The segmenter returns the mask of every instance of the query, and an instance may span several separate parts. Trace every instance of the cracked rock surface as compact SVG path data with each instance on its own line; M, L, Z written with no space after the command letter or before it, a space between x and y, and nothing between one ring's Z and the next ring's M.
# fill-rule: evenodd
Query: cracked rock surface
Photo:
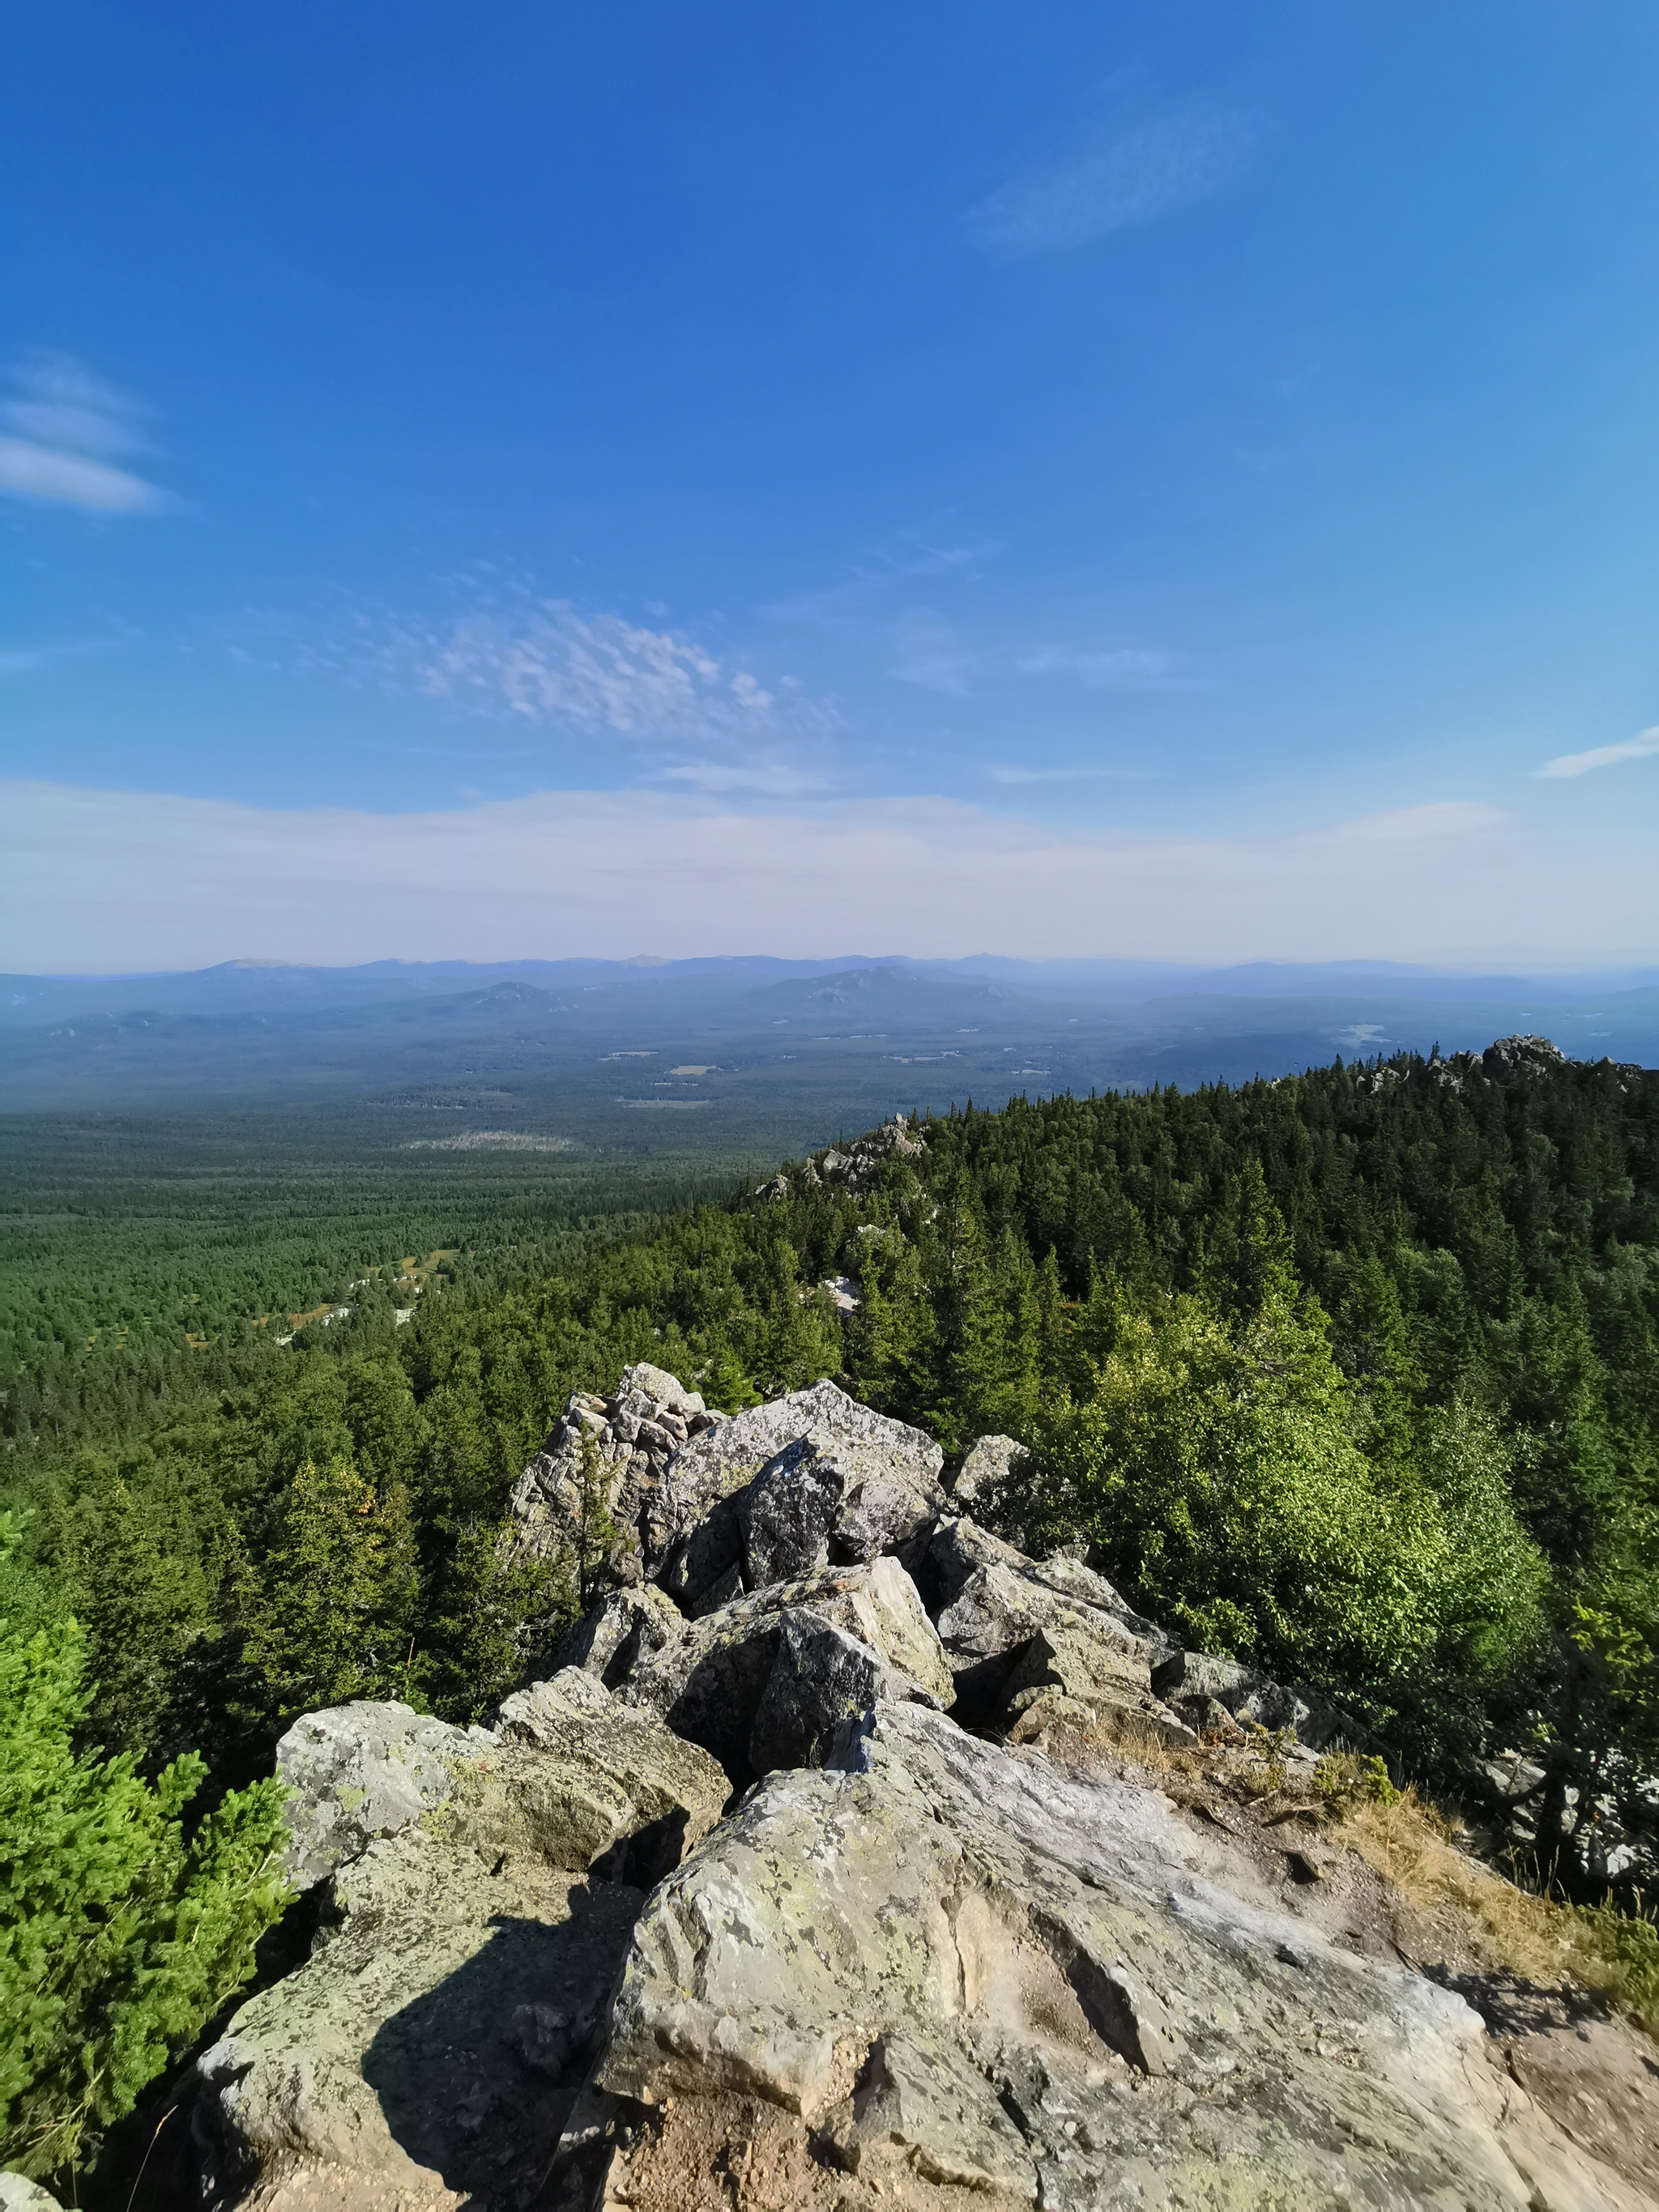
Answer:
M646 1891L719 1820L729 1785L716 1763L645 1713L614 1705L595 1677L574 1671L507 1700L497 1730L449 1729L396 1705L357 1704L308 1717L285 1737L278 1765L295 1789L288 1807L305 1878L321 1905L317 1935L305 1963L246 2002L198 2063L191 2126L204 2158L204 2197L284 2212L427 2212L441 2205L526 2203L546 2171L604 2015L605 2000Z
M596 2086L647 2111L745 2097L793 2114L818 2167L952 2199L1061 2207L1384 2205L1480 2212L1616 2203L1590 2179L1540 2185L1537 2148L1508 2133L1498 2078L1484 2060L1482 2021L1458 1996L1402 1968L1352 1956L1298 1921L1243 1900L1212 1880L1194 1834L1152 1791L1085 1778L968 1735L944 1717L911 1705L878 1705L831 1770L771 1778L651 1898L629 1948ZM593 2201L629 2202L606 2191L607 2163L586 2181Z

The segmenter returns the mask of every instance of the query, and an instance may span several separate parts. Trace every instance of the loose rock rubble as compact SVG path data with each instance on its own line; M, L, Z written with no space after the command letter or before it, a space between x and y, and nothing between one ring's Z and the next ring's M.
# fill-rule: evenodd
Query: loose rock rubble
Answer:
M1030 1559L963 1510L1018 1461L1011 1439L981 1439L947 1497L939 1446L824 1383L724 1419L663 1370L635 1365L609 1399L576 1397L513 1493L515 1542L550 1560L571 1550L597 1458L611 1521L608 1591L567 1634L554 1666L502 1703L490 1729L457 1729L398 1706L361 1705L306 1717L282 1744L295 1870L322 1906L311 1957L244 2005L196 2069L191 2125L199 2202L278 2212L435 2212L439 2206L730 2212L1012 2212L1012 2208L1429 2206L1443 2212L1605 2212L1647 2201L1566 2139L1489 2059L1482 2018L1451 1990L1338 1940L1344 1887L1316 1827L1250 1828L1249 1853L1220 1802L1188 1818L1151 1782L1146 1762L1273 1757L1276 1774L1359 1731L1328 1702L1179 1645L1073 1553ZM1117 1775L1073 1756L1083 1741L1123 1747Z

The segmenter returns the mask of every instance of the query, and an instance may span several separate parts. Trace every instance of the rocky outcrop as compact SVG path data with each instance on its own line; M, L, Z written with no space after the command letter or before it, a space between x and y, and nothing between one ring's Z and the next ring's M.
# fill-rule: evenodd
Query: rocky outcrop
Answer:
M818 1445L809 1436L786 1446L732 1501L741 1537L743 1586L750 1591L831 1563L843 1564L896 1553L935 1519L945 1503L932 1452L911 1443L920 1432L906 1431L896 1449L888 1441Z
M835 1486L884 1477L894 1485L942 1504L939 1480L944 1453L924 1432L877 1413L827 1381L736 1415L677 1452L661 1486L646 1550L647 1571L688 1608L735 1566L741 1573L746 1539L744 1512L736 1496L763 1475L781 1455L790 1455L792 1466L800 1464L808 1450L826 1458L852 1454Z
M1090 1779L968 1736L945 1717L911 1705L878 1705L828 1771L774 1776L652 1897L629 1945L595 2083L617 2106L666 2114L663 2137L694 2124L697 2106L741 2098L791 2116L817 2166L898 2203L1054 2208L1394 2205L1484 2212L1613 2203L1589 2177L1540 2190L1535 2146L1505 2133L1510 2097L1480 2056L1482 2021L1459 1997L1401 1968L1355 1957L1287 1916L1245 1902L1212 1879L1202 1845L1152 1791ZM591 2167L568 2202L651 2203L629 2175L628 2146L597 2134L591 2112L566 2153L590 2144Z
M447 1729L396 1705L357 1705L307 1717L280 1747L298 1878L323 1893L319 1930L307 1963L243 2006L198 2065L192 2125L221 2197L251 2181L261 2206L417 2212L465 2203L521 2203L549 2163L602 2016L605 1994L645 1893L719 1819L729 1786L715 1762L644 1712L615 1705L594 1676L576 1672L508 1699L496 1730Z
M842 1732L878 1702L915 1702L936 1706L938 1698L873 1647L830 1619L803 1607L788 1607L779 1616L777 1652L755 1714L749 1741L749 1765L758 1776L782 1768L822 1766Z
M455 1774L489 1741L483 1731L464 1731L398 1703L362 1702L307 1715L295 1723L276 1747L276 1773L290 1792L284 1810L291 1837L287 1868L297 1888L308 1888L366 1850L376 1838L398 1832L448 1800L455 1788Z
M642 1661L682 1634L685 1619L672 1599L657 1587L647 1584L612 1591L572 1628L559 1647L554 1662L556 1669L578 1668L598 1676L607 1688L613 1687Z
M952 1517L939 1521L916 1559L918 1581L928 1596L952 1673L957 1704L967 1717L988 1718L1008 1698L1034 1638L1046 1631L1063 1635L1079 1665L1084 1644L1099 1646L1098 1656L1083 1667L1103 1684L1114 1680L1138 1684L1138 1700L1153 1717L1150 1662L1168 1650L1168 1638L1127 1605L1106 1580L1069 1556L1036 1563L966 1518ZM1180 1730L1167 1712L1157 1717Z
M724 1418L666 1371L643 1361L626 1369L610 1398L573 1393L541 1452L525 1467L508 1499L514 1547L538 1559L573 1559L592 1547L596 1504L609 1522L606 1564L613 1579L626 1583L641 1579L641 1553L654 1515L656 1496L672 1459L690 1437L701 1435ZM597 1456L597 1481L585 1468L585 1446Z
M1125 1741L1148 1740L1170 1747L1195 1743L1197 1735L1155 1695L1145 1658L1117 1639L1101 1633L1093 1616L1081 1610L1069 1618L1060 1616L1035 1633L1004 1681L997 1724L1014 1741L1042 1741L1055 1726L1091 1728Z
M750 1589L831 1562L872 1558L904 1542L943 1508L941 1449L920 1431L874 1413L827 1381L727 1419L665 1370L641 1363L627 1369L609 1399L574 1393L543 1450L526 1466L508 1498L512 1547L521 1553L605 1576L622 1588L656 1583L687 1613L708 1611ZM768 1478L752 1500L744 1496L763 1474Z
M911 1119L900 1115L856 1140L844 1152L834 1147L811 1158L793 1173L787 1170L755 1188L754 1196L775 1200L787 1200L798 1182L809 1186L827 1182L843 1185L854 1192L868 1186L893 1160L912 1162L924 1157L927 1146Z
M1566 1055L1548 1039L1529 1033L1511 1035L1488 1046L1481 1055L1482 1065L1488 1073L1500 1076L1540 1077L1566 1065Z
M913 1685L915 1693L940 1704L951 1703L953 1684L939 1640L908 1576L895 1559L883 1558L863 1566L832 1568L773 1585L687 1625L682 1636L639 1663L618 1685L617 1697L658 1714L672 1729L708 1750L739 1780L757 1769L750 1754L753 1733L775 1668L799 1673L802 1644L783 1645L783 1617L787 1613L814 1617L866 1647L877 1662ZM814 1695L819 1706L836 1694L827 1686ZM763 1732L762 1754L768 1756L775 1737ZM798 1704L805 1693L791 1689L787 1697ZM770 1701L774 1709L786 1694L782 1687Z
M551 1455L567 1472L525 1492L524 1542L558 1542L560 1486L588 1434L616 1486L615 1585L564 1639L558 1668L502 1700L489 1728L456 1729L397 1705L357 1705L306 1717L280 1746L296 1875L319 1910L306 1964L246 2002L198 2066L191 2127L209 2160L204 2200L273 2212L596 2211L946 2212L1424 2205L1450 2212L1620 2212L1634 2199L1573 2158L1483 2055L1483 2026L1459 1997L1382 1957L1356 1955L1318 1824L1314 1747L1363 1741L1350 1716L1229 1660L1183 1651L1073 1550L1034 1561L958 1510L971 1456L947 1502L937 1445L824 1383L718 1422L662 1370L633 1367L610 1400L573 1399ZM1148 1780L1156 1767L1173 1793L1203 1759L1235 1762L1239 1793L1190 1825ZM1234 1814L1294 1771L1304 1800L1263 1821L1242 1859ZM1261 1866L1331 1902L1296 1917ZM1018 1450L1005 1437L975 1448L991 1482Z

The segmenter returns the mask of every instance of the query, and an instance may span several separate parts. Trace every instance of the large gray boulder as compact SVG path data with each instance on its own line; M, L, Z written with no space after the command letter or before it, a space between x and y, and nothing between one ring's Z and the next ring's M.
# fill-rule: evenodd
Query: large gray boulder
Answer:
M610 1689L623 1680L641 1660L684 1634L684 1618L669 1596L652 1584L621 1588L609 1593L569 1630L554 1656L555 1671L575 1668L596 1676Z
M1512 2212L1613 2203L1588 2175L1541 2190L1512 2093L1484 2057L1482 2022L1461 1998L1402 1968L1356 1957L1288 1916L1242 1900L1206 1872L1206 1845L1150 1790L1084 1777L972 1737L921 1706L879 1705L827 1771L793 1770L767 1780L651 1898L629 1947L596 2082L623 2114L643 2104L689 2143L708 2141L737 2098L789 2116L816 2162L897 2203L1108 2208L1425 2207L1438 2212ZM592 2202L637 2203L626 2140L589 2129L571 2136L598 2146Z
M40 2184L13 2170L0 2172L0 2212L60 2212L59 2200Z
M1302 1747L1317 1751L1339 1742L1351 1748L1363 1748L1370 1740L1362 1723L1316 1692L1276 1682L1257 1670L1224 1656L1182 1650L1175 1653L1153 1669L1152 1689L1169 1705L1200 1732L1213 1728L1223 1716L1237 1723L1251 1724L1273 1731L1291 1729Z
M273 2212L436 2212L439 2206L526 2203L547 2170L643 1894L719 1820L729 1787L715 1761L643 1711L616 1705L596 1676L574 1669L508 1698L495 1731L447 1729L397 1706L354 1705L307 1717L285 1740L301 1871L325 1883L319 1931L306 1963L244 2004L197 2066L191 2127L209 2160L209 2194Z
M1097 1729L1121 1741L1149 1740L1174 1748L1196 1744L1197 1733L1154 1695L1145 1658L1120 1640L1099 1632L1095 1617L1082 1610L1068 1620L1063 1614L1037 1629L1005 1681L998 1724L1017 1741L1042 1741L1052 1728Z
M735 1515L723 1522L724 1548L703 1543L703 1556L691 1565L689 1547L695 1530L787 1448L805 1443L823 1452L836 1447L872 1449L885 1455L892 1468L922 1493L937 1491L944 1459L941 1449L921 1431L875 1413L825 1380L810 1388L738 1413L692 1438L676 1453L652 1501L645 1537L645 1571L689 1607L701 1591L741 1559L743 1534Z
M778 1616L778 1642L773 1665L757 1708L749 1743L749 1765L758 1776L784 1767L822 1765L843 1729L881 1701L916 1702L937 1707L940 1700L868 1644L832 1620L801 1607L787 1607Z
M965 1716L989 1717L1009 1695L1012 1679L1034 1638L1045 1630L1063 1630L1121 1653L1151 1699L1150 1663L1168 1649L1168 1638L1125 1603L1110 1584L1075 1559L1063 1556L1036 1563L964 1517L940 1521L917 1562L917 1580L931 1603L955 1680L957 1701Z
M1000 1564L1029 1581L1035 1592L1048 1592L1068 1604L1090 1607L1105 1615L1140 1644L1154 1665L1180 1647L1158 1625L1135 1611L1109 1581L1071 1551L1055 1553L1036 1561L963 1514L942 1517L928 1534L925 1549L915 1555L915 1570L930 1611L935 1613L954 1604L974 1574L983 1566Z
M784 1448L732 1501L742 1541L743 1581L750 1592L830 1564L846 1564L897 1553L934 1520L945 1504L944 1492L924 1459L908 1449L896 1452L884 1443L820 1445L807 1435Z
M672 1729L708 1750L738 1778L749 1771L749 1747L757 1713L778 1657L782 1614L790 1608L811 1613L854 1637L928 1695L947 1704L952 1694L951 1677L939 1641L908 1576L895 1559L885 1557L864 1565L822 1569L811 1575L773 1585L690 1623L684 1637L642 1661L618 1686L617 1697L658 1714Z
M397 1832L450 1799L458 1768L490 1741L484 1731L465 1731L396 1702L361 1701L304 1716L278 1741L276 1774L289 1790L283 1812L291 1836L287 1869L297 1887L306 1890L363 1851L375 1838Z
M992 1502L1018 1466L1030 1457L1027 1449L1012 1437L994 1433L977 1438L968 1451L950 1490L952 1511L958 1515L975 1515Z
M840 1455L833 1449L823 1451L805 1437L785 1447L732 1500L741 1547L744 1588L754 1591L777 1582L796 1578L829 1564L829 1539L842 1504L846 1479Z
M551 2159L600 2020L603 1995L624 1952L644 1892L525 1858L493 1865L416 1827L376 1841L332 1877L325 1936L304 1966L242 2005L222 2037L198 2062L191 2126L209 2164L207 2196L256 2212L436 2212L455 2205L523 2203Z
M289 1867L298 1886L308 1888L363 1852L372 1842L416 1826L489 1854L507 1851L566 1867L586 1867L635 1833L675 1823L688 1844L719 1817L727 1790L708 1756L651 1722L649 1715L611 1701L594 1677L577 1672L569 1684L537 1685L506 1703L498 1730L455 1729L396 1704L359 1703L304 1717L278 1744L277 1772L290 1791L283 1809L292 1836Z

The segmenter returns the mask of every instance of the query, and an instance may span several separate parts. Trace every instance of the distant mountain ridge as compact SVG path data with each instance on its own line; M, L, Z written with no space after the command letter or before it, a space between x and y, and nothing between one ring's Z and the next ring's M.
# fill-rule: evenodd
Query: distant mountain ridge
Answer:
M751 955L658 958L406 962L387 959L337 968L263 959L235 959L201 969L80 976L0 974L0 1030L37 1027L80 1016L147 1012L208 1014L408 1000L524 983L548 991L639 989L683 985L738 992L813 978L897 974L957 986L991 982L1024 994L1133 1004L1187 995L1267 999L1314 997L1490 1001L1516 996L1557 1002L1659 988L1659 965L1542 976L1442 970L1392 962L1283 963L1260 961L1226 966L1104 959L1021 960L985 953L945 961L900 955L849 954L807 961Z
M338 969L234 963L181 974L102 978L0 977L0 1111L111 1111L331 1099L368 1105L411 1091L492 1092L491 1113L523 1112L544 1133L637 1148L643 1105L699 1103L710 1146L787 1148L816 1133L878 1121L895 1110L1032 1095L1241 1081L1402 1050L1480 1048L1495 1035L1548 1036L1571 1058L1659 1065L1659 970L1554 979L1443 975L1377 962L1204 969L1096 961L1016 962L986 955L952 962L883 958L793 961L753 956L666 962L374 963ZM639 1079L619 1084L618 1054Z

